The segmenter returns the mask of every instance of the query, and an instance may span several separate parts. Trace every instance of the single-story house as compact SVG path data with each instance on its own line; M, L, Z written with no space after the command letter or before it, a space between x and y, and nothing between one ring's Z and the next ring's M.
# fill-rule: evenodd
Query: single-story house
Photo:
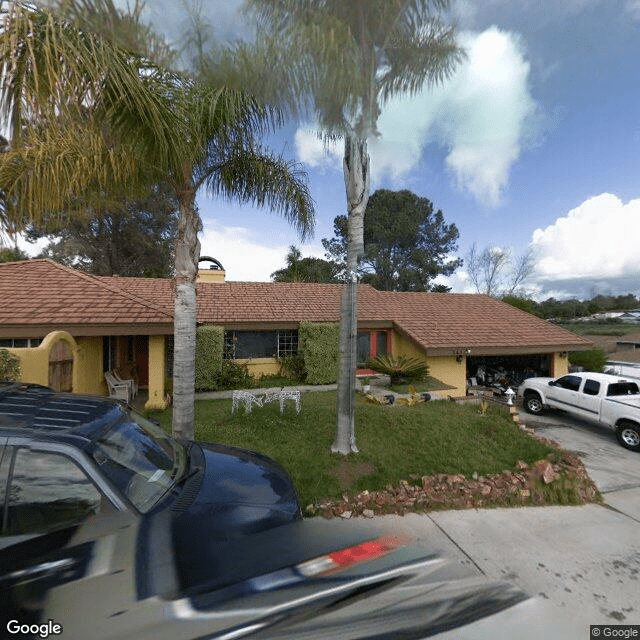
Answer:
M164 408L166 384L172 373L174 280L92 276L43 258L26 261L0 264L0 345L20 357L23 380L81 393L106 394L105 372L115 369L125 375L134 370L140 387L149 389L148 408ZM528 369L544 375L560 375L568 371L567 352L591 348L593 343L525 312L485 295L379 291L368 285L360 285L358 307L358 365L364 367L368 358L383 353L394 355L421 355L429 361L430 373L452 387L451 395L464 395L468 378L481 366ZM247 364L253 376L278 371L276 356L296 353L300 321L339 322L342 284L227 282L223 269L200 269L198 283L198 324L221 325L234 358Z

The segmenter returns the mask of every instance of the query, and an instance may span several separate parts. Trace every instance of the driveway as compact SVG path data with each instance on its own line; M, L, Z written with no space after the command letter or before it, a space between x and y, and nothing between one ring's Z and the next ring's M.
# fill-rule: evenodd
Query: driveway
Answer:
M547 623L545 633L526 635L541 622L523 617L519 626L507 621L500 637L506 640L527 637L579 640L589 638L589 625L640 625L640 454L623 449L611 431L576 420L559 413L537 417L521 414L522 419L540 435L554 440L581 457L590 475L603 495L606 505L589 504L575 507L529 507L506 509L453 510L401 516L385 516L366 520L335 521L336 527L362 527L374 534L382 532L401 536L431 552L436 552L449 561L442 577L482 576L515 584L532 596L546 611L542 615ZM450 638L467 640L467 636L459 632Z
M640 453L627 450L618 444L615 434L611 429L581 420L558 411L550 411L540 416L532 416L521 410L520 416L523 423L532 428L539 435L558 442L563 448L576 453L582 460L589 474L602 494L607 505L640 522Z

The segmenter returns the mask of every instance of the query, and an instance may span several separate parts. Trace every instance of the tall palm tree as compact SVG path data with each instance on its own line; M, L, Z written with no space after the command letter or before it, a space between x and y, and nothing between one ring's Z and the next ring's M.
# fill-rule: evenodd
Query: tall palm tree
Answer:
M348 220L347 285L342 296L337 428L332 450L344 454L357 451L354 423L355 372L357 333L357 264L363 250L363 224L370 186L370 173L367 139L377 134L376 126L381 109L389 99L400 94L413 94L448 77L465 54L454 40L454 28L446 25L440 16L449 9L450 0L245 0L245 7L258 21L257 38L252 44L239 43L227 51L216 51L205 71L212 77L233 77L269 103L286 105L293 116L315 117L326 136L341 136L344 140L343 169L346 189Z
M0 111L11 131L11 149L0 157L0 185L7 199L15 205L17 220L25 215L35 220L52 211L72 211L78 194L132 190L162 178L173 186L179 203L180 219L175 254L176 273L173 434L194 438L194 404L196 312L196 280L201 224L195 197L202 187L210 194L265 205L286 217L304 237L313 227L314 209L301 168L261 149L255 139L279 124L279 114L242 93L219 86L208 86L154 65L150 61L95 34L56 18L51 12L18 6L6 16L0 38Z

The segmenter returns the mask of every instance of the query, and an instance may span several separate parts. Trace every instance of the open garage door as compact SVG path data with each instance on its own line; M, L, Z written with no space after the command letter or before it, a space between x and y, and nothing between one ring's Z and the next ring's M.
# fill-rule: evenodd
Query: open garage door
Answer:
M515 390L525 379L532 377L550 376L550 354L532 354L530 355L476 356L468 356L466 360L467 366L467 382L470 387L478 386L493 387L500 391L510 387Z

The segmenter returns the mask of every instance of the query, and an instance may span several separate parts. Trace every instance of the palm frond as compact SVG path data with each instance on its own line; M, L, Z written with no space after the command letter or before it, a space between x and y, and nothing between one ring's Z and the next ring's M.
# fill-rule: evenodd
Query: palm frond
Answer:
M306 174L298 163L291 162L257 148L237 147L228 151L216 166L211 165L203 178L207 191L210 195L222 196L232 200L264 206L281 215L296 229L302 240L311 235L315 226L314 205L307 183Z

